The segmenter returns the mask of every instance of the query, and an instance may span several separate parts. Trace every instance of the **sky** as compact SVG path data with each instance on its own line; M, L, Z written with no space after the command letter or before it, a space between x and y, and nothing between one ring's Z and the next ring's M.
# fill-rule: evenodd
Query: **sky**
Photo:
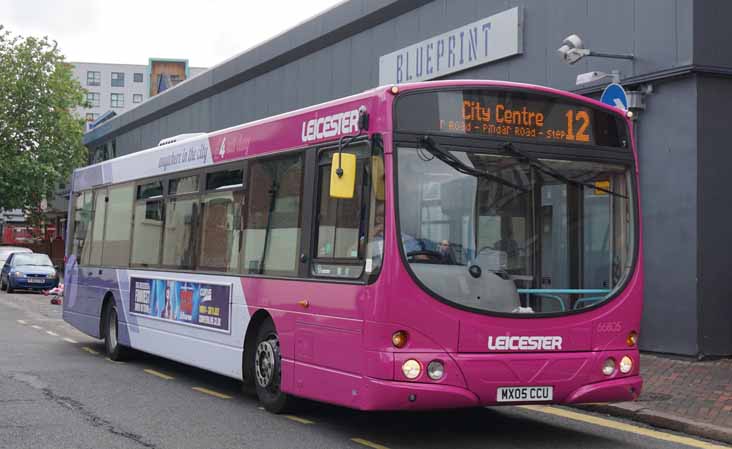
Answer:
M342 0L200 0L196 1L184 0L173 1L135 0L110 1L98 0L0 0L0 24L13 33L25 36L47 36L57 42L67 61L136 64L146 65L149 58L173 58L188 59L191 67L212 67L287 30L300 23L342 2Z

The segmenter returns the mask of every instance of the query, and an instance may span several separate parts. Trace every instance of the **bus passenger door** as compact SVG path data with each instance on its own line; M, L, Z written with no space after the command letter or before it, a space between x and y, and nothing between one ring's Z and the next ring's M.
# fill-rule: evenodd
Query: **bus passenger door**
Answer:
M78 290L80 299L84 304L84 312L94 317L101 317L101 305L106 290L102 278L103 271L102 264L102 255L104 243L104 231L106 223L107 187L93 190L93 217L91 227L91 240L86 263L83 267L80 273L80 279L82 287Z
M368 219L373 211L369 204L371 184L371 150L367 144L357 144L343 151L357 155L355 191L352 198L342 199L330 197L330 178L333 149L324 149L317 153L311 152L307 166L311 170L304 179L315 180L306 185L305 220L304 235L312 235L313 239L304 239L301 275L315 281L302 283L301 296L298 300L300 310L295 319L295 391L310 398L333 401L347 405L358 400L359 376L363 372L361 351L363 324L360 302L366 290L362 283L365 273L366 235Z
M91 225L93 209L92 196L92 192L89 191L81 193L75 194L74 203L72 230L70 237L71 243L70 256L73 258L71 263L67 263L64 281L65 287L63 306L64 309L72 312L79 312L79 308L81 304L80 289L84 286L82 277L84 273L82 265L86 265L88 260L91 242Z

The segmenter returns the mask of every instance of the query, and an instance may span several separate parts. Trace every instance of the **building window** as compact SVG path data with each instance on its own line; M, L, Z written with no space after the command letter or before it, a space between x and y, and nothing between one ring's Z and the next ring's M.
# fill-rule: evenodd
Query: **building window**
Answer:
M181 82L183 80L181 76L178 74L171 74L170 77L171 84L174 86Z
M134 73L133 76L133 82L138 83L144 82L143 81L143 74L141 73Z
M96 92L87 92L86 96L87 102L88 103L90 107L99 107L100 105L100 93Z
M124 73L122 72L112 72L111 75L111 86L114 87L124 87Z
M96 120L99 116L99 114L89 112L85 114L85 120L89 122Z
M133 103L141 103L143 100L143 95L141 94L133 94Z
M87 85L90 86L100 86L101 82L101 72L97 71L87 71Z
M124 94L120 93L111 93L111 107L114 108L123 108L124 106Z

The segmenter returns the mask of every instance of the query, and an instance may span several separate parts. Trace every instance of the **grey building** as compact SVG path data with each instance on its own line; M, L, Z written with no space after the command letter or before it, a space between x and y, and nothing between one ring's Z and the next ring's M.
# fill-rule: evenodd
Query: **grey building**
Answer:
M86 146L116 145L118 156L154 146L160 139L182 133L215 130L365 90L379 84L380 57L517 6L521 8L520 51L449 74L443 78L497 79L540 84L598 97L604 82L576 86L576 76L589 71L618 72L626 89L643 93L643 107L636 109L636 129L640 160L645 272L645 307L640 346L646 350L694 356L732 354L732 284L727 283L732 262L731 202L726 196L726 173L732 166L732 153L725 142L730 120L724 110L732 100L732 59L727 18L732 17L732 2L720 0L479 0L352 0L336 7L259 46L237 56L115 118L84 135ZM565 36L578 33L590 49L607 53L632 54L634 59L585 58L573 66L563 63L556 52Z

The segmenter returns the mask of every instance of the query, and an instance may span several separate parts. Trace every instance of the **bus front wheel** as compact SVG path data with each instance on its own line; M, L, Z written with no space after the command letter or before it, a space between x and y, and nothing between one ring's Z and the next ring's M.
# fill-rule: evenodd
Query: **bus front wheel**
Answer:
M254 377L257 396L265 409L273 413L282 413L291 405L293 398L289 395L281 391L281 356L279 339L274 324L271 319L266 319L258 329L254 359Z

